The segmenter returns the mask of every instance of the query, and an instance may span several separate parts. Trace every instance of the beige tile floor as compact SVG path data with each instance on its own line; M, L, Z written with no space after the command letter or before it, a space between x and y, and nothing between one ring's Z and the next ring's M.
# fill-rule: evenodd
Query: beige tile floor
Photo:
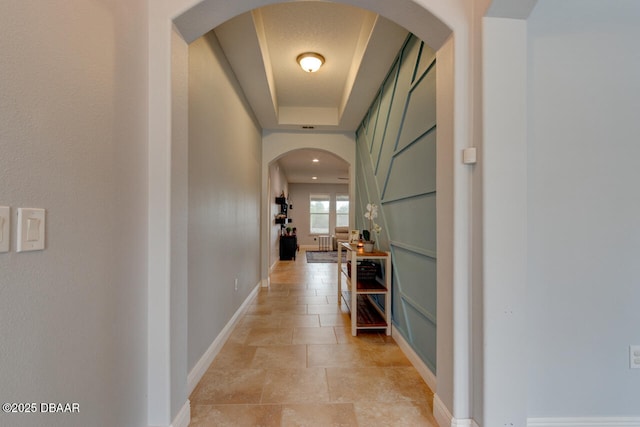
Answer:
M337 264L308 264L302 250L295 261L280 261L271 273L271 288L261 290L190 397L191 405L191 426L249 426L280 427L299 426L414 427L418 426L437 427L432 415L433 394L391 337L384 336L384 331L359 333L357 337L351 336L349 314L337 302Z

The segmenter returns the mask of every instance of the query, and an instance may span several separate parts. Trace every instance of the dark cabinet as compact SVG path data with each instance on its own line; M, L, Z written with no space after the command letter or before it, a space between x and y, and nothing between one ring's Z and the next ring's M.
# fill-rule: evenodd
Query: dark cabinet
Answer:
M297 244L297 236L280 236L279 246L280 260L296 260Z

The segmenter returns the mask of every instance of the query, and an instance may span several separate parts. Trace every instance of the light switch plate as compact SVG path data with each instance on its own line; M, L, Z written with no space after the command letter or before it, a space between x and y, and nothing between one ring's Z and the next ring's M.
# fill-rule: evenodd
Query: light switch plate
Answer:
M18 208L17 237L17 252L33 251L38 250L44 250L45 246L45 210L32 208Z
M4 253L9 252L10 246L10 207L4 206L0 206L0 253Z

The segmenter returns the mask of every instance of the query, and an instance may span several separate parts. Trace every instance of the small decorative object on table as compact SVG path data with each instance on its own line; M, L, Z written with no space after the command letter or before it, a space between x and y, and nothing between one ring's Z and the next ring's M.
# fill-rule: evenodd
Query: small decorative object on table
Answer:
M367 212L364 214L365 218L369 220L369 229L365 229L362 233L364 240L364 252L373 252L374 248L375 241L371 240L371 232L375 232L377 234L381 233L382 228L377 224L373 220L377 217L378 213L378 205L370 203L367 206Z

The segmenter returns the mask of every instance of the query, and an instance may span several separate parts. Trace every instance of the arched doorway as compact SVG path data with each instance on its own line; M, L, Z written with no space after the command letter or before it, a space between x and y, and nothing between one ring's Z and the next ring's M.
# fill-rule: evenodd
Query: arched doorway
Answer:
M212 28L239 14L275 2L260 0L249 0L230 3L221 0L193 1L175 1L150 19L150 45L149 68L150 92L149 117L150 127L149 210L163 213L150 219L149 238L149 420L151 424L164 424L178 413L186 395L185 377L188 370L184 356L185 344L180 336L185 329L187 308L184 299L176 296L186 293L186 272L181 270L172 247L187 237L174 234L175 224L167 209L178 214L182 208L175 202L182 189L175 185L188 168L187 160L171 155L187 141L185 122L188 118L184 88L187 44ZM396 2L348 0L342 3L370 9L405 27L433 47L439 56L440 95L439 118L442 137L447 139L446 173L443 177L450 194L441 211L448 225L441 235L444 240L450 240L442 257L448 261L441 275L444 286L442 293L444 297L439 303L438 320L444 331L438 338L438 398L460 418L468 418L469 410L468 289L469 272L468 251L459 249L454 259L454 248L469 248L469 180L464 178L468 173L455 160L454 153L469 145L470 130L469 121L470 116L468 22L467 12L454 6L433 0L424 0L419 3L408 0L400 0ZM262 256L263 279L268 271L267 258ZM454 362L454 337L456 341L456 357ZM166 90L170 87L174 88L173 95ZM263 152L263 160L270 157ZM454 189L453 181L459 178Z
M346 193L353 197L349 184L352 182L351 175L353 168L353 164L325 147L320 148L306 147L287 151L269 161L265 159L267 171L267 193L264 197L266 201L265 205L268 212L263 218L267 218L266 225L268 239L266 247L268 252L267 262L270 270L278 257L278 244L279 228L274 226L272 219L276 213L273 207L273 200L284 191L289 199L289 204L295 200L291 198L293 188L297 185L318 186L336 184L340 184L340 187L347 187ZM288 216L292 218L292 226L298 227L298 245L308 244L311 238L306 230L309 228L308 219L299 217L305 209L300 205L300 200L297 204L300 209L296 209ZM338 181L337 177L327 176L328 171L331 175L334 171L326 167L345 169L339 172L343 180ZM314 181L311 175L318 172L321 176ZM309 162L313 157L319 162L315 168L313 162ZM284 145L284 141L273 141L274 145ZM287 164L282 172L283 160ZM306 223L306 227L299 227ZM326 163L331 162L331 167ZM324 160L318 160L320 156Z
M289 152L302 149L317 149L326 151L344 160L351 166L349 172L349 194L353 196L355 177L355 141L346 135L293 133L273 133L263 137L262 180L262 191L263 202L261 227L262 231L262 269L263 287L267 284L270 265L269 256L271 239L269 233L271 228L270 223L271 218L269 210L270 204L268 183L269 179L269 165Z

